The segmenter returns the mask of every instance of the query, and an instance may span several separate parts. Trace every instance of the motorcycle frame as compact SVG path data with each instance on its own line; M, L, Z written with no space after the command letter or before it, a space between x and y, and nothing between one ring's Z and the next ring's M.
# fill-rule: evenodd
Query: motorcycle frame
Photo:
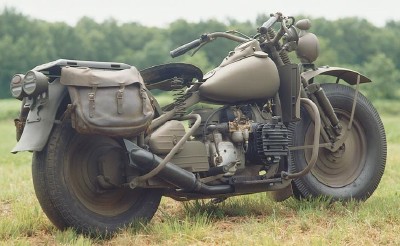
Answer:
M281 86L274 99L275 103L274 111L275 115L281 116L283 122L287 124L300 118L300 99L311 107L310 115L314 118L316 132L320 133L325 143L319 145L319 134L312 146L296 146L290 150L313 148L312 162L303 170L295 174L290 174L283 170L280 181L268 180L253 180L251 185L255 187L249 188L249 184L239 182L235 187L236 193L254 193L257 185L264 191L272 189L265 186L266 183L271 187L276 184L283 186L283 180L287 180L301 176L309 172L316 161L319 147L324 147L333 151L338 149L346 138L348 132L351 128L351 123L340 138L336 138L341 135L342 129L330 103L323 91L313 79L318 75L328 75L337 77L337 84L341 78L350 84L356 84L357 88L354 100L350 123L352 122L358 90L358 84L371 81L369 79L352 70L341 68L333 68L327 67L315 68L313 64L290 64L286 52L279 53L280 48L279 44L265 46L265 49L270 51L281 77ZM53 125L61 119L60 114L65 106L62 101L69 99L66 87L59 83L59 77L49 84L49 92L47 97L40 100L31 99L24 102L23 108L29 107L29 114L25 115L28 110L21 110L20 121L25 118L27 119L20 138L12 152L16 153L20 151L41 151L47 143ZM159 112L159 116L150 123L149 132L157 128L166 122L178 116L180 111L184 110L203 100L198 90L199 86L193 85L186 93L185 100L164 113ZM158 174L168 162L175 152L171 151L155 170L130 182L131 187L141 186L147 187L143 183ZM125 64L112 64L92 62L73 61L77 66L88 65L95 68L123 69L131 67ZM179 146L184 144L191 131L179 142ZM65 62L58 63L59 69L70 62ZM140 144L144 141L136 141Z
M58 123L62 114L66 107L63 102L68 99L69 95L66 87L60 83L56 78L49 86L49 91L48 96L42 104L38 105L31 100L23 100L19 118L22 122L27 119L19 140L11 152L15 153L23 151L41 151L47 143L53 125ZM358 94L358 84L371 82L371 80L363 75L355 71L349 69L336 67L326 67L316 68L308 64L301 64L302 69L304 70L301 74L302 87L300 96L309 98L305 92L304 88L314 83L314 78L320 75L325 75L332 76L337 78L337 84L341 79L351 85L356 85L356 90ZM173 118L174 114L180 109L174 108L153 120L149 129L154 129ZM201 101L200 95L196 91L193 95L185 100L185 105L189 107ZM321 108L321 117L325 119L325 112L329 111L322 107L316 100L312 100ZM57 66L59 67L72 62L69 61ZM281 105L276 109L278 113L281 112ZM325 141L327 139L324 133L321 133ZM322 120L323 124L322 128L324 128L326 120ZM91 67L97 67L95 61ZM120 67L128 67L129 65L124 64ZM77 64L82 61L73 61ZM328 144L322 144L325 148ZM24 110L28 108L30 110Z

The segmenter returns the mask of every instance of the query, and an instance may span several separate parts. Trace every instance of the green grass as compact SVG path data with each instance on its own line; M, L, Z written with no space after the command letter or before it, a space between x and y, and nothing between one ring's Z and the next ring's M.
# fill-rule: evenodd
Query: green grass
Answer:
M13 119L18 117L19 112L21 104L21 101L14 99L1 99L0 102L0 120L9 119Z
M379 100L375 102L373 102L373 104L377 109L380 114L389 115L400 115L400 100Z
M16 142L12 118L16 117L12 110L18 109L19 105L10 100L0 100L0 130L2 137L0 144L0 245L142 245L342 245L400 245L400 215L400 123L400 115L385 114L383 118L388 140L388 158L385 172L377 191L365 202L332 203L323 199L315 201L298 201L292 198L280 203L273 202L266 193L231 198L219 204L211 204L209 200L180 203L164 197L154 219L147 225L138 225L125 230L108 240L93 239L78 235L71 230L61 232L55 228L43 213L35 197L31 175L31 153L21 153L14 155L9 153ZM4 107L9 107L9 113L3 112Z

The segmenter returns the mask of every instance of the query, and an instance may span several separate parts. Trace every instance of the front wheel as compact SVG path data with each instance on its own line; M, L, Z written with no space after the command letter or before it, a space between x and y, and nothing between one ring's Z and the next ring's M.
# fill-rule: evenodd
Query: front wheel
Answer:
M324 148L320 148L316 164L310 173L293 181L293 188L295 197L300 198L309 198L321 196L321 195L330 197L335 200L347 200L351 199L360 200L364 200L371 196L377 187L383 174L386 162L386 138L384 128L380 118L376 110L364 95L359 93L357 98L354 118L351 129L348 133L348 136L344 143L338 151L334 152ZM321 84L328 98L331 103L343 129L349 125L355 92L353 88L347 86L336 84ZM314 125L308 113L302 108L302 118L300 122L294 126L292 142L293 146L311 145L313 143ZM293 174L303 169L307 166L311 156L311 149L292 151L291 156L290 170Z
M124 169L126 162L125 150L117 140L107 137L96 135L80 135L67 122L60 124L55 126L47 145L43 151L34 153L32 170L35 192L42 208L49 219L60 229L72 228L81 233L99 236L105 236L138 220L147 221L151 219L158 207L161 197L161 192L156 190L135 189L106 186L99 181L99 177L106 176L108 180L115 184L124 182L125 174Z

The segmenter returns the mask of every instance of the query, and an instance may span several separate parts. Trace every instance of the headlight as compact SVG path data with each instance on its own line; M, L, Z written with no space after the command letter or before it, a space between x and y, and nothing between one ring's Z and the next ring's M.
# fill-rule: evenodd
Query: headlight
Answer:
M13 77L10 84L10 90L13 97L17 99L22 100L23 97L27 95L23 92L22 83L23 81L25 76L22 74L17 74L13 76Z
M48 90L48 80L47 76L42 73L35 71L31 71L27 72L23 81L23 91L29 96L36 96Z

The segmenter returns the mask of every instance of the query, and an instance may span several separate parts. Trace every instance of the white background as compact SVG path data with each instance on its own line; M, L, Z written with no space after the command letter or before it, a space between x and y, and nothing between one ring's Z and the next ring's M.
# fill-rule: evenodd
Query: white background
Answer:
M139 0L25 0L0 0L0 11L6 6L13 7L19 12L34 18L50 21L62 21L74 26L82 16L88 16L99 22L112 18L121 23L130 22L138 22L148 26L165 27L169 23L179 18L195 22L212 18L223 21L230 17L240 21L255 21L257 15L263 13L267 14L277 12L281 12L285 14L294 16L302 14L312 17L324 17L330 20L346 17L357 17L364 18L377 26L383 26L387 20L400 20L400 2L396 0L382 0L378 1L366 0L353 1L349 0L332 0L328 1L308 0L262 0L227 0L223 1L219 0Z

